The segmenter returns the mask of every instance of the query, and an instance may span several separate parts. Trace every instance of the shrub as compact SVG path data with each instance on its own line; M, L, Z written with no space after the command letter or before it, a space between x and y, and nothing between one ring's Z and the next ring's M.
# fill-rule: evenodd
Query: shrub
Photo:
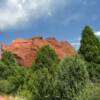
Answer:
M55 77L52 76L47 69L48 68L44 68L40 70L38 70L38 71L34 73L34 79L32 91L33 96L33 100L53 100L55 97L54 93L56 89L55 88Z
M9 71L7 64L6 66L1 60L0 62L0 79L4 79L8 77L9 73L10 69Z
M98 83L94 84L90 82L89 82L86 87L87 88L84 88L82 92L81 92L79 96L76 97L76 100L100 100L100 84L96 84Z
M21 90L17 92L17 95L20 97L25 98L22 100L33 100L32 97L32 92L27 89L28 90L24 89L21 89ZM19 98L18 100L20 100Z
M92 80L92 82L100 82L100 64L98 64L91 62L92 63L87 63L88 67L87 68L89 75L90 80Z
M17 65L16 60L14 56L11 52L5 51L4 51L2 55L2 59L1 59L5 64L9 66L10 65L16 65L16 63Z
M55 65L59 63L59 61L58 57L54 50L47 45L45 46L44 46L40 49L39 50L37 53L36 58L33 65L33 69L35 70L40 69L45 67L49 69L50 71L51 69L51 67L57 66Z
M18 88L22 85L23 85L25 76L25 72L24 68L21 67L16 64L15 62L11 64L10 62L9 64L7 66L7 62L8 62L10 61L6 60L8 59L3 57L2 61L0 61L0 92L3 92L5 94L9 93L14 94L16 93Z
M58 65L60 60L59 59L55 51L47 45L45 46L44 46L40 49L39 50L37 53L37 55L35 59L34 63L32 67L34 71L33 79L32 80L31 79L29 83L33 84L28 86L30 86L31 89L32 87L33 99L36 100L52 100L53 97L54 99L54 88L55 76L57 68L57 64ZM32 81L33 80L33 83Z
M14 88L12 84L7 80L0 80L0 93L3 94L8 94L12 92Z
M74 100L75 97L79 95L79 94L85 86L88 80L88 74L86 68L86 66L84 62L79 56L74 56L76 57L66 57L60 64L58 74L58 84L57 88L58 94L57 94L59 98L58 100Z

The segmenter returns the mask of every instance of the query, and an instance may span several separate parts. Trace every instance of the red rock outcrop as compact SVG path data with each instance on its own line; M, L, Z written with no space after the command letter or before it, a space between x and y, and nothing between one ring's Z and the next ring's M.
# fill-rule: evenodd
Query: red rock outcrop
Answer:
M13 40L11 44L9 45L4 45L3 43L2 47L3 51L8 51L12 52L15 56L17 60L17 62L21 65L28 66L32 65L33 60L35 59L36 53L38 49L45 45L50 45L50 47L54 49L58 55L60 59L61 58L62 58L66 55L74 55L75 53L75 49L67 42L60 42L58 41L54 38L43 39L42 37L32 37L34 38L24 39L19 39Z

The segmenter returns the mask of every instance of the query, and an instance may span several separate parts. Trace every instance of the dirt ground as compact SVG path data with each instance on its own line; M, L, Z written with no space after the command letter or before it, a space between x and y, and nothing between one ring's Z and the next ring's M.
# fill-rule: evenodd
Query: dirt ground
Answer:
M0 95L0 100L7 100L5 97L1 96Z

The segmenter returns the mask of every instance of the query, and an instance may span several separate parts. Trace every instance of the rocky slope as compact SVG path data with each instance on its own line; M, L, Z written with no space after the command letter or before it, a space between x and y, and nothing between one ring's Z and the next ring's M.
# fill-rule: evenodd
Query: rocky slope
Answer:
M61 58L62 58L66 55L74 55L75 53L75 49L67 42L60 42L58 41L54 38L43 39L42 37L31 37L33 38L25 39L21 39L21 38L11 41L13 42L9 45L7 45L3 44L2 47L3 51L7 51L5 50L12 52L15 56L17 60L17 62L21 65L27 66L31 66L34 59L35 59L36 53L38 49L45 45L50 45L50 47L54 49L58 55L60 59Z

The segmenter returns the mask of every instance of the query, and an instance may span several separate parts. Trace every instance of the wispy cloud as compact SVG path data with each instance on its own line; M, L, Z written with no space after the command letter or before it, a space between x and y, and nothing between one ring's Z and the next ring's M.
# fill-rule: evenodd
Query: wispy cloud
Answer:
M80 43L81 37L79 37L70 41L71 45L75 47L77 49L79 49L80 45Z
M80 42L74 42L76 43L70 43L74 46L80 46Z
M64 19L63 24L68 25L71 23L77 22L81 20L82 20L83 16L81 13L73 13L69 15L68 15L66 19Z
M53 11L59 6L65 3L66 0L2 0L0 2L0 29L2 30L7 28L11 26L17 25L17 24L22 22L26 22L32 18L34 20L35 20L39 18L47 15L51 16ZM67 0L68 1L70 0Z
M96 36L100 36L100 31L96 32L95 33Z
M80 46L80 42L71 42L71 45L77 49L78 50Z

